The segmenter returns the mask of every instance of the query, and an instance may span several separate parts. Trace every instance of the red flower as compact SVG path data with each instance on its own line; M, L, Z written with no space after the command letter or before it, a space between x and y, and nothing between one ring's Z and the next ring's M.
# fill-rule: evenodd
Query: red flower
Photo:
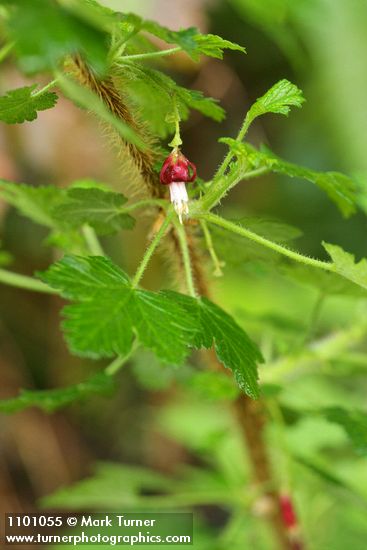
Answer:
M280 504L283 521L285 526L290 529L296 526L298 522L292 501L288 495L284 494L280 496Z
M164 162L160 174L160 180L162 184L169 185L174 182L185 182L183 183L193 182L196 178L196 166L185 157L178 149L174 149Z
M188 214L188 197L186 189L186 183L193 182L196 178L196 166L188 160L176 147L166 159L163 164L160 174L160 180L163 185L168 185L170 190L170 198L182 224L182 216Z

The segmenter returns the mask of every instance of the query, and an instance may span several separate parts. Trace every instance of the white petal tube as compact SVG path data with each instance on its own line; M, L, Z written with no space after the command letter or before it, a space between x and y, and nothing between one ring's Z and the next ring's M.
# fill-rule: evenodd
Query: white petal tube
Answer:
M182 215L187 215L189 211L188 206L188 195L186 189L186 184L183 182L174 182L169 185L171 202L172 202L177 213L181 224L182 222Z

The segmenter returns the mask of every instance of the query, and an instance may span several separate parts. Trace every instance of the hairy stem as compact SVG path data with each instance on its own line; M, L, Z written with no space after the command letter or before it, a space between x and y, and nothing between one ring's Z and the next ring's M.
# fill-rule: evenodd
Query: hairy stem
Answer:
M270 172L269 167L264 167L248 171L249 172L244 171L245 167L240 170L234 170L232 174L228 172L226 175L217 173L212 183L203 197L193 204L192 215L193 217L197 213L210 211L213 208L222 200L229 190L242 181L251 179L265 174Z
M200 218L225 229L249 239L261 245L285 256L300 263L301 263L328 271L334 272L335 270L334 264L305 256L284 246L269 240L255 233L250 230L222 218L214 214L208 213L200 216Z
M261 412L253 409L251 414L247 414L252 402L248 397L241 396L241 409L238 413L254 470L254 475L257 480L263 479L265 483L260 487L274 487L273 475L269 467L268 453L262 430L258 430L256 426L262 425L263 419ZM115 115L135 128L134 118L116 89L112 80L98 81L83 64L79 59L78 64L83 82L98 94ZM209 296L208 286L198 250L194 233L189 225L181 229L185 232L185 255L189 254L190 265L194 282L192 287L197 288L199 295ZM160 186L153 169L154 157L129 145L130 151L133 159L140 170L151 198L162 196ZM234 179L226 182L220 181L219 189L214 192L210 188L202 201L193 202L193 207L197 206L196 214L202 214L217 204L226 193L229 188L243 179L248 179L265 172L261 170L243 174L236 173ZM277 539L283 549L291 548L287 536L286 530L281 520L278 494L274 491L272 498L273 510L272 523ZM170 214L165 220L148 248L134 278L133 285L138 284L153 253L171 222ZM176 231L169 231L167 240L181 270L185 270L185 262ZM222 368L217 359L212 349L205 354L214 368ZM251 437L246 437L253 426ZM261 458L258 464L257 457ZM263 464L267 465L264 470ZM200 219L205 219L203 215Z
M263 516L271 525L276 536L280 548L284 550L292 550L292 545L283 522L281 512L278 492L273 484L273 474L265 440L265 434L266 418L262 401L255 401L246 396L241 396L236 402L236 409L240 425L241 425L246 441L255 481L261 486L270 486L263 494L264 502L264 511Z
M182 51L182 47L175 47L169 49L157 51L158 52L150 52L142 54L127 55L122 57L123 58L119 60L121 61L130 60L136 61L134 60L142 60L162 57L174 54L175 53Z
M223 276L222 267L223 263L219 259L216 253L213 242L212 237L206 222L204 220L200 220L200 224L203 232L207 248L214 265L215 270L214 271L214 275L218 277Z
M195 287L192 270L190 254L186 233L184 227L179 223L175 223L175 227L177 232L181 250L184 268L185 270L187 287L188 291L191 296L196 297L196 292Z
M133 287L136 287L139 283L151 258L164 235L166 231L171 223L173 215L172 210L167 216L152 240L147 249L132 281Z
M216 177L222 176L225 172L234 156L236 155L234 153L231 149L227 154L225 158L219 168L217 172ZM251 123L251 120L247 114L239 132L236 138L237 143L238 142L242 142L242 141L246 135L248 130Z

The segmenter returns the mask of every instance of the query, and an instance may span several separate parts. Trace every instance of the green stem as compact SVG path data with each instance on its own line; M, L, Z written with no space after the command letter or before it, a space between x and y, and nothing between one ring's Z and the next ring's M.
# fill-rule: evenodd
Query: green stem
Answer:
M103 256L105 255L101 245L95 232L93 228L87 224L82 227L82 232L85 239L87 245L92 255L97 256Z
M157 51L158 52L151 52L143 54L139 54L129 55L123 56L122 61L131 60L149 59L154 58L168 56L183 50L182 49L181 47L175 47L169 49Z
M6 44L0 49L0 63L4 61L13 48L15 43L13 42Z
M224 275L221 268L223 264L219 259L216 253L213 242L212 237L206 222L204 220L200 220L200 223L204 236L207 247L215 268L214 273L215 277L220 277Z
M218 170L216 177L218 177L222 176L225 172L235 154L231 149L227 154L221 165ZM236 142L241 142L244 138L246 134L251 123L251 120L247 114L239 132L236 138Z
M104 372L109 376L114 376L128 361L136 350L137 348L136 341L134 341L130 351L124 356L119 356L117 357L106 367Z
M45 93L51 88L55 87L57 84L58 80L56 77L55 79L51 81L46 85L44 87L37 91L32 94L32 97L37 97Z
M184 267L185 271L187 287L188 292L191 296L196 297L195 285L194 282L191 264L190 254L188 245L187 238L184 226L180 223L175 223L175 226L177 233L181 250Z
M204 212L210 210L217 205L230 189L242 181L254 178L267 173L271 170L267 167L264 167L245 172L241 170L234 170L232 174L230 173L225 176L221 175L218 180L218 172L217 174L208 190L203 197L194 204L195 211L199 210ZM192 207L191 210L193 212Z
M138 33L139 31L138 29L134 29L119 41L112 45L111 49L108 55L109 60L114 60L115 56L120 55L121 55L126 43Z
M173 216L173 212L171 210L168 214L157 233L155 235L148 247L132 281L132 285L134 288L138 285L153 254L158 245L165 233L171 222Z
M255 233L250 230L222 218L213 214L209 213L200 215L198 217L232 232L245 237L261 245L300 263L301 263L328 271L334 272L335 270L334 264L309 257L301 254L269 240Z
M58 291L52 288L41 281L38 280L31 277L18 274L2 269L0 269L0 282L11 286L28 290L50 294L58 294Z

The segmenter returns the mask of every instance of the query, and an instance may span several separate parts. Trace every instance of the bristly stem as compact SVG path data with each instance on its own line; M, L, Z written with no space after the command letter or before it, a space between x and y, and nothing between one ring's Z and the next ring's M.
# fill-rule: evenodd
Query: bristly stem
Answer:
M136 60L156 58L167 56L182 51L182 47L175 47L173 48L167 49L154 52L150 52L142 54L127 55L122 57L119 61L131 60L135 61Z
M225 172L231 161L234 156L234 153L231 149L227 154L219 168L216 175L216 178L222 176ZM251 120L247 113L240 130L236 138L237 143L238 142L242 142L242 141L246 135L247 132L251 123Z
M190 295L197 298L193 276L189 248L186 235L185 228L181 223L175 223L175 228L177 232L178 237L181 250L183 263L185 271L186 279L187 289Z
M171 210L167 215L160 228L155 235L148 247L139 266L135 275L132 281L132 286L136 287L139 283L151 258L160 242L171 222L174 214Z
M212 237L206 222L204 220L200 220L200 224L203 232L207 248L215 268L214 270L214 274L217 278L223 276L222 268L223 262L220 261L216 253L213 242Z
M57 290L52 288L43 282L28 276L22 275L15 273L2 269L0 269L0 282L17 288L44 293L51 294L58 294Z
M242 181L254 178L270 172L270 167L262 167L246 172L245 169L233 170L233 174L229 173L218 178L218 173L215 177L212 183L202 198L192 205L191 212L195 212L200 211L207 212L217 205L230 189Z
M198 217L239 235L243 236L266 247L291 259L301 263L328 271L335 272L334 264L309 257L301 254L285 247L279 244L269 240L255 233L250 230L222 218L209 212Z
M87 224L82 227L82 232L88 248L92 255L97 256L103 256L105 255L101 245L95 232L93 228Z

